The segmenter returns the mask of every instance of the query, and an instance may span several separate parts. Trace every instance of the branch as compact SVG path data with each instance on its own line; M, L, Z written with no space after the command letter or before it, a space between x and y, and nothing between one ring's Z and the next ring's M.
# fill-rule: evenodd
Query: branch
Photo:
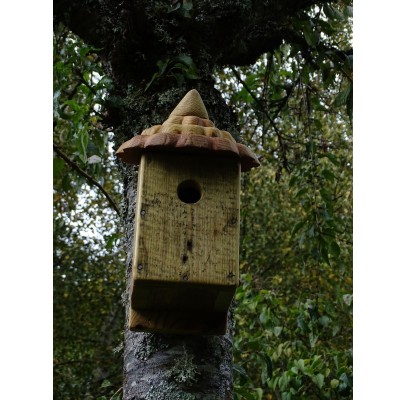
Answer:
M68 156L63 153L57 145L53 144L53 148L56 154L68 164L72 169L76 171L81 175L86 178L86 180L93 186L97 186L104 195L108 201L110 205L116 212L120 217L120 213L119 209L114 201L101 185L93 178L89 175L74 162L68 158Z
M54 363L53 367L55 368L71 364L92 364L93 362L92 360L88 360L79 359L75 360L70 360L62 362L56 363Z
M123 387L120 387L113 395L110 399L111 400L115 397L113 396L116 396L119 392L123 390Z
M283 165L289 173L289 167L287 158L286 153L286 147L283 141L282 135L275 123L265 108L263 103L259 100L243 80L239 74L233 66L231 66L231 70L237 79L244 87L253 99L259 106L261 111L262 111L269 121L271 125L274 129L277 136L280 148L282 153Z

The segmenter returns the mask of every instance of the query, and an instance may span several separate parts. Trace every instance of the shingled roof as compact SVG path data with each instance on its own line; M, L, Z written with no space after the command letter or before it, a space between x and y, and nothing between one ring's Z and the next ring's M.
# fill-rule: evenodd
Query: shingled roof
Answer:
M259 161L252 151L244 145L236 142L229 132L217 129L209 118L206 108L197 90L193 89L187 93L162 125L156 125L144 130L141 134L136 136L122 144L116 152L117 156L123 161L130 164L139 164L142 154L146 151L166 151L203 154L232 155L238 156L241 162L241 171L247 171L260 165Z

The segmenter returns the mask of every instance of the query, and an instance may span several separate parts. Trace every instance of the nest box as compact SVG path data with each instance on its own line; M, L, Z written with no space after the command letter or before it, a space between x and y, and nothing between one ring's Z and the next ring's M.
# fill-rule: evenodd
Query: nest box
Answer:
M117 151L117 155L125 162L139 165L132 275L131 304L129 325L132 330L164 333L203 334L225 334L227 325L227 313L239 281L239 218L240 172L259 165L257 158L246 146L235 142L230 133L217 129L209 118L199 93L192 89L181 101L163 124L151 127L124 143Z

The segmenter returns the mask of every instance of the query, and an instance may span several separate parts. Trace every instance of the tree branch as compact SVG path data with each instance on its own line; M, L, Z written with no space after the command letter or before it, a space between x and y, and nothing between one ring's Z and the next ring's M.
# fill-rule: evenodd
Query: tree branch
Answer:
M108 201L110 205L116 212L120 217L120 212L118 207L114 201L102 186L93 178L89 175L74 162L70 160L68 156L63 153L57 145L53 144L53 148L56 154L62 159L74 170L84 177L85 177L88 182L93 186L95 186L101 191Z
M120 387L113 395L110 399L111 400L121 391L123 390L123 387Z
M231 66L231 70L237 79L244 87L253 99L259 106L261 110L267 118L274 130L276 134L278 140L282 155L282 160L283 166L289 173L290 170L286 154L286 146L283 140L282 135L275 123L265 108L263 104L255 95L250 89L233 66Z

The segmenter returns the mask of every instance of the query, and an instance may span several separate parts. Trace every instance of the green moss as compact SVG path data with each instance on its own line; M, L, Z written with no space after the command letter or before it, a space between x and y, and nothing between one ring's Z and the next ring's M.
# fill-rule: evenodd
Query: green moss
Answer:
M135 347L135 353L137 358L144 361L146 360L153 354L168 347L169 345L163 342L162 338L158 334L145 333L139 343Z
M178 388L176 384L172 382L161 381L158 385L152 386L150 388L146 394L145 399L148 400L196 400L196 398L193 394L187 393Z
M194 362L194 356L187 351L186 347L183 347L183 353L181 357L176 361L174 366L170 369L169 374L170 378L179 383L183 384L187 386L192 386L193 383L196 382L198 374L199 374L198 370Z

